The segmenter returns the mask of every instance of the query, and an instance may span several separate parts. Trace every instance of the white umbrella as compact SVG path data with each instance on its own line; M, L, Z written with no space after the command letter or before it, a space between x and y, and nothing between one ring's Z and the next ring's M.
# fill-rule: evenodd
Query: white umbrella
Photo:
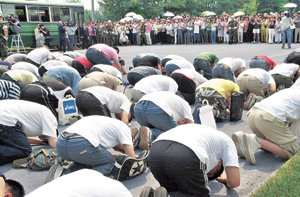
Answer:
M234 16L241 16L245 14L244 12L239 11L235 13L234 12Z
M178 15L173 18L175 20L179 19L183 19L183 17Z
M296 8L297 6L297 4L293 3L288 3L282 7L289 8Z
M217 14L215 13L210 11L206 11L201 14L204 16L212 16Z
M143 21L144 20L143 16L139 15L134 15L133 18L134 20L138 20Z
M136 15L136 13L132 12L130 12L126 14L125 17L132 17Z
M168 11L163 15L166 17L171 17L176 16L174 14Z
M126 17L122 19L124 19L124 21L132 21L134 19L131 17Z

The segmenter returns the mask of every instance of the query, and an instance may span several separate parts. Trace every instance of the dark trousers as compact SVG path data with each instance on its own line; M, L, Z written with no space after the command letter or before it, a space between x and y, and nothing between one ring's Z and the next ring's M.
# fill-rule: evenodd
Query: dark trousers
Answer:
M207 80L208 78L208 80L213 78L212 71L212 69L209 62L207 60L201 59L196 58L196 60L195 58L193 64L194 66L196 71L202 74L203 74L203 75Z
M83 77L88 74L89 70L83 66L80 62L76 61L72 61L71 66L78 71L81 77Z
M127 75L127 79L130 84L134 86L135 84L143 78L147 76L137 73L133 72L129 72Z
M73 47L74 43L74 35L69 35L68 38L69 39L68 42L68 51L74 51Z
M22 130L22 126L20 122L17 122L15 126L7 126L0 124L0 165L2 165L11 162L16 159L27 157L32 151L31 147L24 132Z
M95 49L88 49L86 53L86 58L87 56L88 61L94 65L99 64L103 64L112 65L112 63L104 54L99 51L98 51Z
M92 94L88 92L84 91L79 91L79 92L76 98L76 105L78 109L84 116L95 115L99 115L104 116L111 117L110 111L109 110L107 106L103 104Z
M160 184L162 186L166 188L171 197L178 196L195 196L193 197L209 196L209 190L207 186L208 182L207 176L205 173L206 169L206 165L203 164L191 149L179 143L173 141L164 140L153 143L150 150L149 159L149 166L152 173L155 178Z
M191 79L182 74L178 73L173 73L172 75L171 73L171 78L173 78L176 82L178 85L178 89L181 93L181 94L187 102L191 105L195 103L195 94L196 86L195 82Z
M59 38L59 51L62 52L66 52L66 48L67 42L66 38Z

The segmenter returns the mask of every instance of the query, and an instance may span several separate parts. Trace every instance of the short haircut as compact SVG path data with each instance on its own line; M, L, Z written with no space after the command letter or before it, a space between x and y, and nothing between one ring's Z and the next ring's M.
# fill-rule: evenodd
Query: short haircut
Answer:
M144 57L140 59L136 66L136 67L141 66L147 66L157 68L158 66L159 63L160 65L160 59L158 57L152 56L144 56Z
M224 168L223 163L222 163L219 170L214 173L212 177L208 177L208 178L210 181L215 179L219 177L220 175L221 177L222 172L223 174Z
M111 47L114 48L117 52L119 55L119 48L116 46Z
M25 196L25 192L23 186L18 182L14 180L9 179L5 181L7 188L8 192L11 193L13 197L23 197Z

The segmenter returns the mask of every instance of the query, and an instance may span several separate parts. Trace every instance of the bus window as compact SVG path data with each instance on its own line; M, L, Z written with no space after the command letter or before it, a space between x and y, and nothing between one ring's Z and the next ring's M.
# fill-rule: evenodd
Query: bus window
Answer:
M46 22L50 22L49 12L49 8L47 7L34 7L30 6L32 7L28 7L29 13L30 21L37 21Z
M26 11L25 6L17 6L15 7L17 18L18 16L19 21L23 22L27 22Z
M7 19L10 14L16 15L14 14L16 14L15 9L15 5L9 4L2 4L2 8L3 16Z
M60 8L58 7L52 7L52 21L55 22L61 21L60 12Z
M61 8L62 17L61 18L63 22L69 21L70 19L70 9L68 8Z

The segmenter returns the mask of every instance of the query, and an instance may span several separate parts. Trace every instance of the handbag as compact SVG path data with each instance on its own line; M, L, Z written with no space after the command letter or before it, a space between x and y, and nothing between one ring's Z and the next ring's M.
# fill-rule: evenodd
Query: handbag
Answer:
M78 111L75 100L76 99L69 95L62 99L59 99L58 104L58 119L59 124L64 125L69 124L70 122L70 118L73 116L78 116Z
M205 125L210 127L216 129L216 124L213 113L213 106L209 105L209 103L205 98L202 102L202 107L200 108L199 117L202 125Z

